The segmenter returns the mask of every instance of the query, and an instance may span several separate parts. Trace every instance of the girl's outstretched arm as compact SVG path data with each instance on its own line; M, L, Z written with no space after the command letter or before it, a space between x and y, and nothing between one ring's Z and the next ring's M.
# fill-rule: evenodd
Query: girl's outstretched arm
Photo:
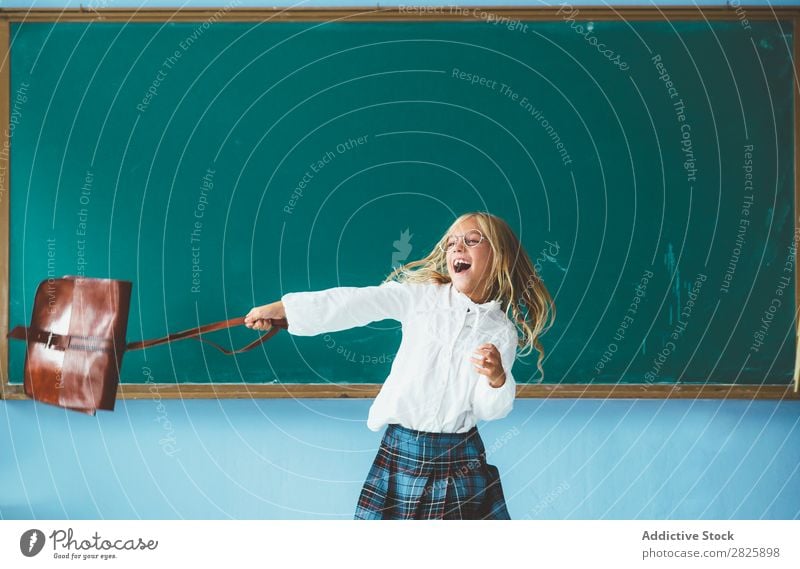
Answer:
M390 281L379 285L363 287L336 287L318 291L294 292L283 295L280 302L253 309L264 308L263 313L271 314L267 318L278 318L281 310L288 323L288 332L294 335L309 336L338 331L365 325L371 322L386 319L394 319L402 322L412 304L417 285ZM265 308L279 304L269 312Z

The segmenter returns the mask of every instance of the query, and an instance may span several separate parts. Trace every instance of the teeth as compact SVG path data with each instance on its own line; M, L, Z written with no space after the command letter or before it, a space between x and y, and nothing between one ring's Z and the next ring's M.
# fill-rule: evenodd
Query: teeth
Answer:
M454 267L456 270L456 272L460 272L463 270L465 270L471 266L471 264L464 260L460 259L456 259L454 262Z

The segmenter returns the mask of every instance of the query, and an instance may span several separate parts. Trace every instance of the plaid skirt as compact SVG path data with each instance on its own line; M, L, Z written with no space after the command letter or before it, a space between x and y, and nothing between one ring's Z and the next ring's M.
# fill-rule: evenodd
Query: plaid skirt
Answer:
M506 506L498 470L495 466L486 463L484 445L476 426L465 433L438 433L413 430L397 424L389 424L385 432L376 457L369 471L359 497L354 519L510 519Z

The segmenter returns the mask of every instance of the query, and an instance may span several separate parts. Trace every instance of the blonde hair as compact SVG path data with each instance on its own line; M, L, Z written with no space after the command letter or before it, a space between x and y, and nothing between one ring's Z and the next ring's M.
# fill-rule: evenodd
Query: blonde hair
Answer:
M442 240L460 223L469 219L474 219L482 233L488 241L493 253L490 272L488 300L499 300L502 309L517 327L518 335L518 347L523 349L519 355L524 356L530 354L534 348L540 353L536 365L543 377L544 373L542 365L544 350L538 338L552 326L556 313L555 304L524 248L506 222L497 216L483 212L469 212L458 217L443 235ZM447 284L451 282L447 268L446 254L437 244L426 257L397 267L386 278L384 282L390 281Z

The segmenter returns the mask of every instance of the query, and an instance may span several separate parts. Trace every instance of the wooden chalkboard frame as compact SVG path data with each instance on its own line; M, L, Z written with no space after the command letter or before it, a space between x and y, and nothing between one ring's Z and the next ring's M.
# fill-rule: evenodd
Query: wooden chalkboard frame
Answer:
M0 399L26 399L22 385L8 383L8 367L9 245L9 123L10 99L10 22L202 22L212 17L221 21L335 21L352 22L375 21L467 21L490 17L544 21L561 19L558 7L470 6L452 10L448 7L412 8L394 7L283 8L212 8L194 9L152 8L140 10L103 8L55 9L0 9L0 117L6 117L0 137L0 254L0 329ZM796 338L794 385L743 386L734 384L688 385L617 384L517 385L517 396L535 398L642 398L785 399L800 400L800 339ZM120 384L118 397L126 399L179 398L374 398L381 385L345 384L183 384ZM736 8L731 6L577 6L585 19L650 21L677 20L739 20ZM800 28L800 7L738 6L746 12L748 20L792 20L794 25L793 44L795 79L794 115L795 153L795 228L800 220L800 143L800 43L796 34ZM800 308L800 272L795 269L795 304ZM795 315L796 328L800 331L797 309Z

